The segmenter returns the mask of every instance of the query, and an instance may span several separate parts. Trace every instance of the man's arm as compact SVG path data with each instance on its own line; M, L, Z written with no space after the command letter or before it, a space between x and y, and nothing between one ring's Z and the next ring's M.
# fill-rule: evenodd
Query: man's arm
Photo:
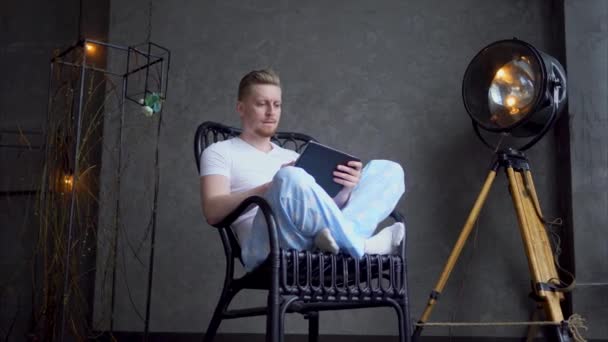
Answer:
M230 185L229 180L226 176L218 175L207 175L200 178L200 186L201 202L203 213L208 223L212 225L217 224L235 209L242 201L251 196L257 195L262 196L266 191L271 183L266 183L246 191L240 192L230 193Z
M344 208L344 207L350 198L351 190L351 189L344 187L337 194L333 199L336 204L340 209Z

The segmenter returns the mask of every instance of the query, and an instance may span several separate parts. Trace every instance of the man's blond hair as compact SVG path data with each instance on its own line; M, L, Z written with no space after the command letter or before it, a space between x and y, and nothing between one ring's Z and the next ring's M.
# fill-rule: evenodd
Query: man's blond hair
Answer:
M260 70L254 70L246 74L241 80L239 84L238 93L238 100L241 101L248 95L251 86L260 84L273 85L280 87L280 79L277 73L270 69L264 69Z

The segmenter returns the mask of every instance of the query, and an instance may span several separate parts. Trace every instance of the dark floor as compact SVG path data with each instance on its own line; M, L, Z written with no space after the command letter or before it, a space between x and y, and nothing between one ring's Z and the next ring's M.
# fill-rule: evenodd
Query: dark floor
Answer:
M397 342L399 337L395 336L360 335L321 335L318 342ZM525 338L507 338L485 337L442 337L424 336L418 341L424 342L488 342L492 341L507 342L525 341ZM167 341L176 342L201 342L204 334L198 333L150 333L148 340L150 342L163 342ZM218 334L213 342L265 342L265 336L261 334ZM105 334L99 341L143 341L143 334L139 332L119 332L113 334L114 340ZM305 335L286 335L285 342L307 342L309 337ZM590 342L600 342L606 340L587 340ZM536 341L542 341L545 339L539 339Z

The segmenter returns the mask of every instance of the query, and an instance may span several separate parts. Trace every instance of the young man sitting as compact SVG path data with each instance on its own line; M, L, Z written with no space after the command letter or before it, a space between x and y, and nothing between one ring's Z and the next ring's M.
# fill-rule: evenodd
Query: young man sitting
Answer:
M216 224L231 212L246 198L255 195L262 196L268 201L276 216L278 237L281 248L303 250L310 250L316 247L334 253L342 250L357 258L365 254L392 254L405 236L403 223L396 223L373 235L378 223L387 217L394 208L404 191L404 171L398 163L385 160L372 160L363 168L362 162L350 161L347 166L340 165L334 172L334 181L344 186L333 199L303 169L292 166L299 154L272 143L271 138L276 132L281 114L281 87L279 77L272 70L257 70L249 73L242 78L239 85L237 107L242 126L242 132L240 136L213 144L204 150L201 158L200 185L203 212L209 224ZM232 224L241 246L241 256L247 271L251 271L265 260L269 252L268 233L263 215L256 206L242 215Z

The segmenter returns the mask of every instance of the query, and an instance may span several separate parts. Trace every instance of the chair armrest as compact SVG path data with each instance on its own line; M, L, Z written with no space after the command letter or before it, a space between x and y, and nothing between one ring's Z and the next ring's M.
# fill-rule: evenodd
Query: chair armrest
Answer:
M278 256L279 249L276 226L276 221L274 213L267 201L263 197L257 196L251 196L242 201L236 209L229 214L220 222L212 226L219 228L228 227L233 224L236 219L241 215L252 205L257 205L262 212L266 221L268 229L270 248L272 254L275 250Z
M405 223L404 216L399 212L395 210L391 212L390 216L394 221L398 222Z
M270 253L269 255L271 271L270 293L275 295L268 295L269 307L278 307L279 301L279 279L280 257L279 243L278 242L276 221L274 213L268 202L263 198L259 196L252 196L245 199L238 207L219 223L213 227L221 228L228 227L251 205L257 205L262 212L266 221L268 232L270 248Z
M407 227L406 227L401 245L400 246L400 253L403 259L405 265L406 261L406 256L407 236ZM394 221L403 223L405 226L405 220L403 215L399 212L395 210L391 212L390 216Z

